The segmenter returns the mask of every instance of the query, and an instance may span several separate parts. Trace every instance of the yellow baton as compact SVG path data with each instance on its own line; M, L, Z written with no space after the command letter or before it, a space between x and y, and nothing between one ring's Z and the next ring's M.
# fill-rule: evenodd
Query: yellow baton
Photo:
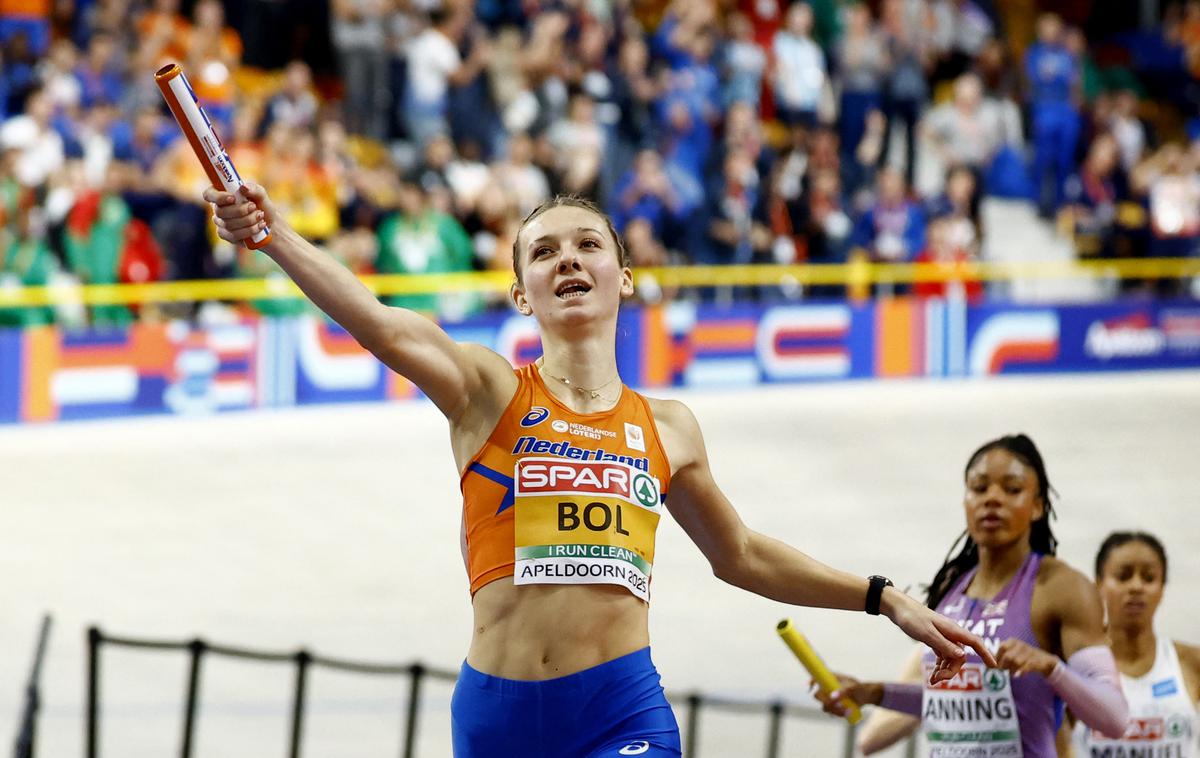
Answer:
M839 680L826 666L822 660L815 652L806 638L798 630L790 619L784 619L777 624L777 631L779 635L811 675L822 692L827 694L840 689ZM862 715L858 705L848 698L842 698L841 702L848 710L846 717L850 724L856 724L861 721Z

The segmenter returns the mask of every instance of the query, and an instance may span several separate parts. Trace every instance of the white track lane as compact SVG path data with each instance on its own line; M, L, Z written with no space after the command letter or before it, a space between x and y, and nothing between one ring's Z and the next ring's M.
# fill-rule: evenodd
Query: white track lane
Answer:
M0 536L0 745L9 745L38 620L43 609L54 613L56 624L44 677L46 704L40 732L40 756L82 756L83 628L94 621L113 633L175 637L201 634L211 640L269 648L308 647L331 655L378 660L420 659L451 668L460 661L470 632L467 587L458 551L457 485L443 421L430 404L406 403L0 429ZM1161 534L1171 555L1171 580L1159 625L1170 635L1200 643L1194 588L1200 580L1200 373L1161 373L1118 376L832 384L679 395L693 407L705 430L715 475L748 523L849 571L891 574L901 586L927 580L961 527L961 467L976 444L1004 432L1027 430L1043 449L1060 501L1061 556L1086 572L1100 538L1114 528L1142 528ZM721 585L674 523L660 529L652 621L655 657L668 687L752 697L803 696L806 678L773 633L774 622L793 616L832 666L867 677L889 676L910 647L884 620L843 613L786 608ZM282 756L292 673L286 668L210 659L206 667L196 756ZM153 758L176 753L185 664L183 655L113 651L103 661L105 757ZM306 758L398 755L402 683L317 672L312 679ZM709 716L702 727L704 758L761 755L762 720ZM430 686L421 739L424 758L448 756L448 686ZM787 756L832 755L839 730L830 724L787 728Z

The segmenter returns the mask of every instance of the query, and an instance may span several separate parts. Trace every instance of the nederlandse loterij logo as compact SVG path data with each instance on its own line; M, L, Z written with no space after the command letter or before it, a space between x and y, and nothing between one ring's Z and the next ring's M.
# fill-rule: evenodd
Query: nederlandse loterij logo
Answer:
M532 406L531 408L520 421L521 427L533 427L545 421L549 416L549 409L539 406Z
M555 432L564 433L568 431L569 427L569 423L561 419L557 419L551 422L551 427Z

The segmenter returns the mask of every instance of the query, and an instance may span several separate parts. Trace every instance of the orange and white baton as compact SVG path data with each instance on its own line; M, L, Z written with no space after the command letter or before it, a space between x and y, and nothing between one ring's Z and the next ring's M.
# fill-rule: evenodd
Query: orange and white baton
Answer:
M200 106L193 90L179 64L168 64L155 73L155 81L175 118L213 185L236 195L244 183L220 141L206 113ZM270 228L264 228L245 243L248 248L256 250L271 242Z

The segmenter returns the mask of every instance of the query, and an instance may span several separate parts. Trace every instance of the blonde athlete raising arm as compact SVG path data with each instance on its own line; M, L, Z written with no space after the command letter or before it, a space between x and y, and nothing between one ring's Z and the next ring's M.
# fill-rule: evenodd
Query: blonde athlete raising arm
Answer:
M474 632L452 703L454 751L458 758L517 756L679 756L680 734L649 655L648 606L655 531L664 506L701 550L720 579L768 598L797 605L880 613L937 653L933 680L949 679L959 670L968 645L993 662L981 639L886 584L836 570L746 526L713 480L699 426L685 404L644 398L623 385L616 366L616 321L620 301L634 293L627 253L607 217L586 200L556 197L527 216L514 241L513 306L538 321L544 354L538 363L515 370L499 355L479 345L454 343L435 323L413 312L382 305L350 272L289 228L260 186L248 184L242 198L210 188L203 197L214 206L219 235L237 244L269 224L275 239L265 250L315 303L385 364L415 383L447 417L464 499L462 549L471 584Z

